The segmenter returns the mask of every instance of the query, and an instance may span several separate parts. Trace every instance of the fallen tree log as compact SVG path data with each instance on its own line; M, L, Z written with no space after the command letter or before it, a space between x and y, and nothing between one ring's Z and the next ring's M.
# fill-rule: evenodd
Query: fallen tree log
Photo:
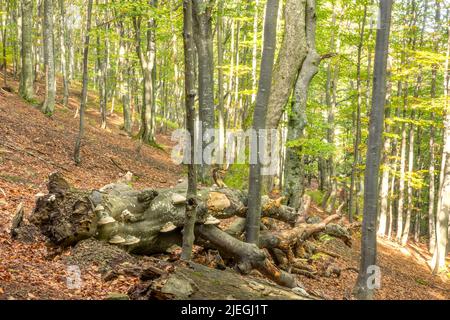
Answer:
M52 173L47 184L48 193L38 198L29 221L40 229L41 233L46 236L52 245L60 247L72 246L85 239L94 238L120 247L130 253L150 255L164 252L175 245L181 245L182 236L181 232L186 220L186 189L182 185L171 189L146 190L138 191L123 183L110 184L98 190L87 191L72 188L59 173ZM301 213L267 197L263 198L262 216L280 220L294 227L290 230L278 232L271 232L267 230L262 233L260 247L238 240L239 231L227 233L216 227L222 219L233 217L245 217L247 210L247 198L244 192L230 189L207 188L199 190L196 208L197 220L195 230L200 244L206 242L216 248L225 256L232 256L241 272L247 273L255 269L279 284L292 288L297 286L295 279L292 275L279 269L273 256L274 248L287 255L288 264L294 260L293 248L315 233L323 231L330 222L340 218L339 214L334 215L317 224L301 223ZM269 249L270 255L263 248Z

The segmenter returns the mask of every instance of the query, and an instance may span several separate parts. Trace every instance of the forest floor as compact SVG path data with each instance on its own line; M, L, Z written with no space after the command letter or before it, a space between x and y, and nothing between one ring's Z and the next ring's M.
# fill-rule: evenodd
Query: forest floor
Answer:
M184 169L173 164L170 158L170 148L172 143L168 135L157 135L157 141L164 149L145 146L139 147L139 142L128 137L120 129L121 117L113 114L108 119L108 130L99 129L99 113L93 108L88 109L86 134L82 150L82 162L80 166L74 165L72 158L74 143L78 130L78 118L74 118L79 96L79 90L73 90L68 110L58 105L52 118L45 117L39 110L23 100L17 94L18 82L10 79L9 85L14 89L13 93L0 90L0 299L103 299L113 292L125 293L139 280L135 277L122 275L111 281L104 281L98 267L93 265L83 272L83 285L81 289L71 290L66 286L67 268L64 258L74 253L69 249L56 256L41 242L29 244L11 240L9 233L12 218L19 203L24 202L26 213L30 213L34 205L36 193L46 192L46 181L51 172L60 171L74 187L89 189L99 188L120 178L126 169L134 172L139 178L132 183L134 188L152 187L161 188L174 186L183 175ZM385 240L380 240L378 250L379 262L382 272L381 288L376 295L376 299L450 299L450 280L433 276L425 261L430 258L424 245L410 245L404 248ZM355 233L352 248L348 248L339 240L325 239L321 245L341 257L332 261L343 270L341 277L320 277L313 279L299 276L306 290L325 299L349 299L357 274L352 268L357 268L359 261L359 235ZM319 255L316 262L330 263L330 257ZM323 212L313 204L312 213L323 217ZM37 97L38 102L43 100L42 84ZM93 93L88 99L95 101Z

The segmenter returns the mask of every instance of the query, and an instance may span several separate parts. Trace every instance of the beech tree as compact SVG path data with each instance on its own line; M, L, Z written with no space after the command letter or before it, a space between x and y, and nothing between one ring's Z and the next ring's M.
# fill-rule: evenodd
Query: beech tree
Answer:
M268 0L266 7L266 13L264 29L264 44L259 83L253 119L253 128L256 133L256 141L252 141L251 156L256 160L254 164L250 164L248 211L246 221L246 238L247 242L258 244L259 240L260 221L261 215L261 157L265 153L261 148L259 141L263 138L262 130L266 128L266 121L267 107L270 95L272 83L272 77L276 43L276 33L277 17L279 2L278 0Z
M48 115L52 115L55 107L56 89L55 67L54 50L54 34L53 11L53 0L43 0L44 14L43 21L44 19L43 32L44 54L45 69L46 83L45 98L44 102L42 106L42 112Z
M19 90L22 97L27 100L30 100L34 98L34 91L33 62L32 43L33 7L33 0L27 0L21 2L22 18L22 39L21 54L22 60L20 82L20 86Z
M79 127L79 131L77 139L75 144L74 155L74 160L76 164L80 164L81 160L80 149L81 151L82 140L84 135L85 125L85 112L87 100L88 80L88 62L89 50L90 38L91 22L92 12L93 0L89 0L88 5L86 27L86 33L84 42L83 61L83 72L82 89L79 118L80 117Z
M377 245L376 232L378 205L378 182L382 144L382 135L384 119L384 110L386 102L386 88L387 62L389 47L389 39L391 23L392 0L380 0L380 16L377 34L374 70L374 82L371 114L369 126L369 131L368 152L366 158L364 201L364 215L362 228L361 249L361 260L360 269L355 289L355 295L360 299L371 299L373 296L373 287L370 286L369 279L371 275L370 267L376 265Z

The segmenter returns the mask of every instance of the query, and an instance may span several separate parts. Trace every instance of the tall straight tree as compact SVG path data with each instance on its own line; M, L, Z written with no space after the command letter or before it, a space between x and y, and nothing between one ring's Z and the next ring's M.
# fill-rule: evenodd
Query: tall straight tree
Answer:
M429 173L430 177L429 179L430 183L428 217L429 239L429 251L434 254L436 240L435 205L436 188L435 183L435 133L436 129L433 123L430 128L430 158ZM435 20L436 30L433 42L434 51L437 55L439 51L440 38L438 32L440 27L441 18L440 1L437 0L435 4ZM435 64L432 71L431 88L431 92L430 94L432 99L436 99L437 75L437 71L440 65ZM431 114L431 119L434 123L435 117L433 112Z
M193 0L193 22L194 38L198 55L198 79L199 101L199 116L202 128L202 137L199 137L203 144L203 149L213 141L214 137L210 136L208 130L214 129L215 125L214 90L214 67L212 21L212 11L215 0ZM205 183L210 182L210 168L202 161L201 169L199 173L199 178Z
M359 273L355 289L355 294L358 299L372 299L374 288L370 278L372 276L370 268L376 265L377 248L376 235L377 231L376 226L377 222L378 202L378 181L380 166L382 143L382 136L384 120L384 112L386 101L387 62L389 47L389 39L391 20L392 4L393 0L380 0L379 24L377 33L374 72L374 80L372 102L372 107L370 116L368 146L366 161L364 192L364 213L362 229L361 248L361 260Z
M42 108L42 112L48 115L52 115L54 111L56 94L55 62L54 55L54 42L53 15L53 0L44 0L44 33L43 31L44 39L43 38L44 46L44 58L45 68L46 82L45 99Z
M253 130L256 131L256 141L252 142L250 153L250 159L254 159L255 163L250 163L248 202L248 210L246 218L246 241L252 243L258 244L259 240L261 211L261 159L264 151L261 147L260 139L264 136L262 132L266 127L266 122L267 108L272 86L272 82L273 66L275 57L276 41L276 31L278 16L279 0L268 0L266 6L266 12L264 30L264 44L260 72L260 76L256 101L253 118Z
M439 195L440 200L437 208L436 227L436 240L435 247L431 263L433 270L435 274L445 270L448 239L448 229L450 210L450 136L450 104L449 100L450 94L450 74L449 70L450 64L450 19L447 22L448 37L446 61L444 70L445 74L444 79L444 145L442 157L443 158Z
M142 37L142 16L136 16L133 20L134 29L135 29L136 52L139 59L143 77L143 86L144 90L143 99L143 105L141 109L141 127L139 135L141 140L146 143L150 143L154 141L152 125L154 114L153 116L152 107L154 95L154 91L153 70L155 61L156 49L154 34L155 18L150 18L147 23L147 30L144 37ZM149 5L155 6L156 0L149 0ZM143 44L142 38L144 38L147 45Z
M192 0L183 0L184 24L184 45L185 67L185 97L186 119L186 126L190 137L188 173L188 189L187 194L189 199L186 213L187 217L183 232L183 236L182 259L187 260L191 259L193 243L194 243L194 229L196 218L195 205L195 199L197 186L196 167L194 163L195 151L195 111L194 107L196 94L195 89L194 51L192 9Z
M365 28L367 17L368 6L365 3L363 18L361 22L357 55L357 70L356 74L357 88L356 88L358 97L357 100L357 108L355 117L356 123L356 127L354 147L354 157L352 166L351 177L351 181L350 185L348 207L348 213L349 221L352 222L353 220L353 204L355 201L355 206L358 207L358 190L355 190L355 186L357 182L357 168L360 161L360 156L359 151L361 139L361 118L362 96L362 90L361 67L363 46L364 44Z
M66 107L68 106L69 92L69 64L70 56L69 58L70 51L68 28L65 18L66 14L65 1L63 0L59 0L60 10L60 29L61 34L60 37L61 65L63 77L63 88L64 92L63 99L63 106Z
M80 164L81 160L80 153L82 139L84 135L84 119L85 111L87 100L88 78L88 60L89 50L90 36L91 24L92 8L93 0L89 0L88 3L86 27L84 45L83 60L82 91L80 107L80 114L79 133L76 141L74 153L74 160L76 164Z
M24 99L29 100L34 97L33 78L33 57L32 46L33 42L32 40L33 18L32 20L33 12L33 0L25 0L21 1L22 7L22 47L21 52L22 62L22 66L20 78L20 86L19 90L20 94Z

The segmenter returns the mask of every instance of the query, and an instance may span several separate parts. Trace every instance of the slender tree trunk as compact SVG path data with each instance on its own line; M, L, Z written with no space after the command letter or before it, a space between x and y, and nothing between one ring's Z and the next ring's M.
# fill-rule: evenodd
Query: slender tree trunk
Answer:
M256 100L257 82L257 67L258 45L258 35L259 5L259 0L255 0L255 10L253 24L253 37L252 60L252 91L251 102L252 106L254 104Z
M34 98L34 90L33 85L34 81L33 74L33 56L32 47L33 41L32 37L33 21L33 0L25 0L21 2L22 4L22 46L21 51L22 63L20 81L20 95L26 100L30 100Z
M360 35L358 47L357 66L357 92L358 96L357 100L356 123L356 127L354 147L354 158L352 167L350 189L349 193L348 214L350 224L353 220L353 208L354 198L358 199L358 192L355 192L355 187L357 175L357 169L359 162L359 147L361 140L361 117L362 95L361 63L362 61L362 53L364 42L365 27L367 18L367 5L365 5L363 18L361 24Z
M186 119L186 126L189 133L189 148L188 181L188 189L187 194L189 198L186 211L187 219L183 231L182 259L186 260L190 260L192 255L192 249L195 238L194 233L195 221L196 223L195 199L197 192L197 186L196 167L194 163L195 151L195 111L194 107L195 99L195 82L194 59L193 20L192 0L183 0L184 20L184 45L185 67L185 97Z
M404 229L402 234L401 243L404 247L406 245L408 240L411 222L411 218L413 206L413 199L412 180L412 176L414 168L414 128L411 123L409 130L409 144L408 167L408 182L407 193L408 197L407 210ZM414 119L414 112L412 112L411 118Z
M82 139L84 135L84 120L86 104L87 100L88 78L88 60L89 50L90 36L91 24L92 8L93 0L89 0L88 3L86 29L84 44L83 63L83 70L82 91L80 107L80 118L79 133L76 141L74 153L74 160L77 165L81 163L81 158L80 151L81 147Z
M334 124L336 108L336 94L339 69L338 65L333 63L330 61L327 67L327 77L325 90L326 102L328 108L327 115L327 122L328 126L327 133L327 143L334 146L335 130ZM337 190L336 189L337 187L335 179L335 165L333 159L334 155L330 155L325 161L326 171L326 175L325 179L327 188L327 192L324 196L321 206L327 210L332 210L334 206L334 203ZM333 4L332 25L332 31L330 41L330 50L332 51L336 50L336 33L335 29L337 17L336 7Z
M268 104L272 86L272 82L273 66L275 54L277 17L279 5L279 0L268 0L266 6L266 13L264 31L264 44L257 98L253 118L253 128L256 132L257 141L254 142L250 151L251 157L256 163L250 164L249 185L248 211L246 219L246 241L252 243L259 244L261 208L261 161L264 151L260 147L260 142L262 130L266 128L266 120Z
M147 47L144 52L141 36L141 23L142 17L134 17L133 22L135 30L136 47L136 51L139 58L141 68L143 77L143 85L144 89L143 98L143 102L140 114L141 114L141 126L139 136L142 142L147 143L154 143L154 137L152 134L152 129L153 115L152 111L153 89L154 91L152 76L154 61L155 50L154 31L152 30L155 23L153 18L148 23L148 29L146 33L146 39Z
M450 112L449 107L450 87L449 83L450 75L449 69L450 49L450 21L447 21L448 38L446 62L444 72L445 72L444 81L444 110L445 114L444 119L444 140L443 157L441 178L441 184L439 192L440 203L437 208L436 231L436 243L431 265L435 274L445 270L448 238L448 229L450 209L450 197L448 196L450 193Z
M46 85L46 90L45 99L42 108L42 112L50 116L53 114L55 106L56 88L55 68L54 49L54 39L53 32L54 34L53 21L53 0L44 0L44 40L43 38L44 46L44 59L45 63Z
M211 131L215 126L214 89L214 65L212 27L212 19L211 15L214 3L209 0L193 0L193 22L194 38L198 55L198 78L199 108L200 120L202 127L202 133L203 137L199 137L202 142L202 153L208 145L214 142L214 136ZM209 165L212 159L206 159L203 157L199 173L199 177L203 183L208 184L211 182L211 175Z
M9 22L10 1L5 1L6 3L6 8L3 7L3 2L2 0L0 10L1 8L1 21L2 33L1 31L2 39L2 64L3 74L4 86L7 87L7 30Z
M429 252L433 253L435 249L436 239L435 204L435 195L436 191L435 178L435 130L436 130L434 125L435 117L433 111L431 114L430 141L430 147L429 186L429 198L428 219L429 241ZM436 33L434 40L434 52L437 53L439 52L439 45L440 39L438 35L438 31L440 27L441 23L441 19L440 2L436 1L435 15ZM437 75L437 68L440 66L436 65L432 68L431 91L431 98L434 99L436 98Z
M219 6L216 25L217 38L218 70L218 127L218 153L217 158L219 164L223 163L224 159L225 151L225 133L224 110L224 83L223 62L224 58L222 29L223 27L223 0L219 0Z
M362 228L361 251L361 259L360 270L355 288L355 294L358 299L373 299L374 283L371 283L371 277L373 272L370 268L376 265L377 255L376 229L378 206L378 179L380 167L382 136L384 117L384 109L386 101L387 61L389 46L389 37L391 21L392 0L380 0L380 19L377 33L375 63L374 70L374 82L371 114L369 126L369 136L365 175L364 202L364 215Z
M122 22L119 22L119 31L120 35L119 46L119 95L120 95L123 107L124 131L129 135L131 135L132 127L132 121L130 103L130 94L129 81L126 75L129 76L130 72L129 59L125 57L127 50L125 44L125 32L124 27Z
M406 172L405 174L406 158L406 126L404 123L402 126L401 155L400 166L399 189L398 215L397 220L397 227L396 240L400 242L403 230L403 214L404 206L405 198L404 200L405 188L405 180Z
M380 197L381 199L380 213L377 236L385 236L386 232L388 215L389 195L389 172L390 172L388 156L389 156L391 145L391 138L386 138L384 142L383 153L383 163L384 165L382 178L381 183ZM386 132L390 131L389 130L389 126L386 126Z
M61 61L61 65L63 77L63 106L67 108L68 107L69 91L69 49L68 32L66 23L65 18L66 13L64 0L59 0L60 10L60 26L61 32L60 39Z

